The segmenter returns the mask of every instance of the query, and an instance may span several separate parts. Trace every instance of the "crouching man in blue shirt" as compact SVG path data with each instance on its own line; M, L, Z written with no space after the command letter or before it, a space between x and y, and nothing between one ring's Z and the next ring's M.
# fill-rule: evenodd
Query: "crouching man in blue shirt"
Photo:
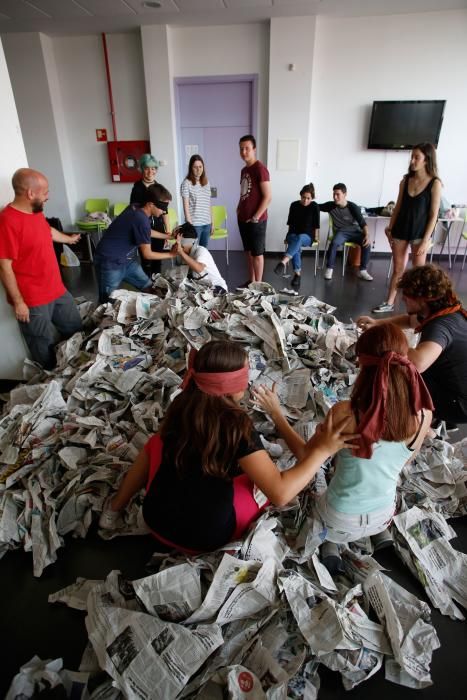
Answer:
M172 198L167 189L157 183L148 187L146 191L146 201L141 208L131 204L115 219L105 232L96 249L95 260L99 291L99 303L107 302L112 291L119 288L123 281L142 291L152 292L151 280L141 267L138 251L145 260L161 260L176 257L176 249L166 252L156 252L151 250L151 237L167 239L169 235L151 230L151 217L159 217L167 213L168 205Z

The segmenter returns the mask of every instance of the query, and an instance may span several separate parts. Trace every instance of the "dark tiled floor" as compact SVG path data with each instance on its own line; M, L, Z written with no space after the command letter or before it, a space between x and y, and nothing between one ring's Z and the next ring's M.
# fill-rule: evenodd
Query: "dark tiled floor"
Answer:
M46 602L49 594L73 582L79 576L90 578L104 578L111 569L120 569L129 579L146 575L144 566L154 548L149 537L121 538L105 543L92 531L86 540L67 540L57 562L48 568L40 579L33 579L31 554L20 551L10 552L0 560L0 584L2 644L2 670L0 674L0 697L4 695L12 677L23 663L36 654L44 658L64 657L65 667L77 668L87 638L83 614L58 606L51 606ZM336 316L346 321L368 311L376 303L385 298L387 259L373 259L370 269L375 278L371 283L356 279L349 270L343 279L337 267L333 282L324 282L321 271L313 277L313 259L307 256L304 260L304 277L301 293L313 295L337 307ZM465 651L467 647L467 624L452 621L433 610L433 619L442 647L434 654L432 668L433 687L417 692L416 697L431 700L445 699L462 700L466 697ZM415 697L414 691L386 682L382 670L351 692L354 700L393 699L404 700ZM64 269L64 275L67 286L73 294L96 298L95 275L90 265L82 265L81 269ZM422 588L402 565L392 550L377 554L377 559L399 583L426 601ZM233 252L227 270L223 253L214 254L221 270L231 288L245 281L245 271L242 253ZM319 696L322 700L340 698L345 695L338 674L321 669L321 688ZM458 535L452 545L467 554L467 518L450 521ZM462 274L458 263L451 275L463 300L467 302L467 271ZM285 285L272 273L278 257L269 257L266 261L265 279L280 289Z

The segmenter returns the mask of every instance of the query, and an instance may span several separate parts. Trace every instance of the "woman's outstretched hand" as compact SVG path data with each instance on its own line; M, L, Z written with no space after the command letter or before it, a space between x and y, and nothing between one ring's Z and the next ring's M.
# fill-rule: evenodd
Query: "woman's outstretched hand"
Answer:
M256 386L252 391L253 398L252 401L254 407L258 406L261 408L273 418L276 414L282 414L282 412L278 396L277 397L276 383L274 383L272 390L264 385Z
M329 454L329 456L334 454L345 447L350 449L360 447L357 441L360 435L356 433L351 433L347 431L352 419L349 415L341 419L336 420L331 409L328 413L324 421L319 425L317 430L305 447L305 453L315 449L320 449Z

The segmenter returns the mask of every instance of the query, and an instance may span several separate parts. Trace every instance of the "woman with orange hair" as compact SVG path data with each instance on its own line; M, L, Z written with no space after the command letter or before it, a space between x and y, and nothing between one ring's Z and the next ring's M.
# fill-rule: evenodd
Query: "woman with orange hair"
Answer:
M335 457L335 471L326 492L316 503L316 514L323 523L325 530L323 538L335 543L346 543L384 531L394 515L397 480L404 464L411 459L419 448L429 428L432 415L432 402L428 391L418 371L408 358L408 344L404 332L395 324L381 323L364 332L357 341L356 350L360 371L353 388L350 400L337 403L329 412L335 421L349 419L348 432L359 433L358 446L352 449L342 448ZM299 460L305 443L290 426L282 413L276 392L261 386L255 394L256 402L270 414L278 430Z

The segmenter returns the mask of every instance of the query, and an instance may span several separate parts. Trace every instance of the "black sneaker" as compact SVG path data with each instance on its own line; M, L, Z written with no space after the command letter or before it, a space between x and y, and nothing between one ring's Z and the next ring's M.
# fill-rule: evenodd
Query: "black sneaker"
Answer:
M385 301L380 304L372 309L373 314L374 313L389 313L394 311L394 304L391 304L387 301Z
M237 285L237 289L239 289L248 288L252 281L248 280L243 283L239 285Z
M329 573L333 576L344 573L344 565L339 550L338 546L334 543L327 541L325 541L321 547L321 562L327 569Z
M374 535L370 538L374 548L374 551L377 551L393 546L394 543L392 535L389 529L386 529Z
M297 288L299 288L301 284L301 275L295 274L291 281L291 286Z
M274 271L274 273L280 276L284 277L288 277L286 270L287 270L286 264L282 263L284 262L280 262L275 266Z

